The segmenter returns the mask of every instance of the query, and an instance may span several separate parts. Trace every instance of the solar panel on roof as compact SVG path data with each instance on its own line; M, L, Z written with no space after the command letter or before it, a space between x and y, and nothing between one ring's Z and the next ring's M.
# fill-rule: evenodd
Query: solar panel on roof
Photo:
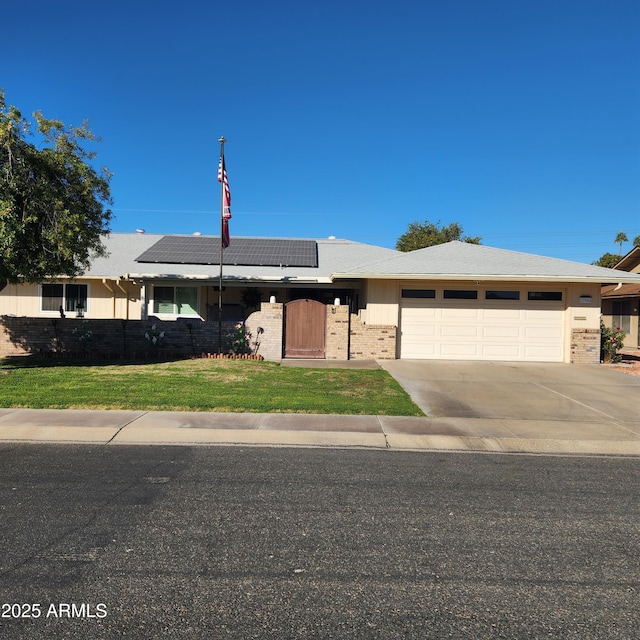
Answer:
M259 266L277 266L318 267L317 243L312 240L257 238L233 238L230 246L223 250L223 264L228 265ZM220 250L220 239L215 237L183 236L164 236L137 258L136 262L151 263L218 265Z

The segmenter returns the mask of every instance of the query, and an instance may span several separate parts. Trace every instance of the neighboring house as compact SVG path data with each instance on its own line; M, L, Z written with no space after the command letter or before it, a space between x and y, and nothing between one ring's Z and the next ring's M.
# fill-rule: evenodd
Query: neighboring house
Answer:
M613 285L607 285L602 287L602 304L603 322L607 326L615 329L619 328L627 334L624 343L625 347L630 348L640 347L640 284L627 284L617 283ZM636 246L615 265L614 269L631 273L640 274L640 247Z
M222 283L222 317L226 320L247 320L247 324L264 331L263 350L272 359L283 357L460 359L565 362L599 362L600 290L604 283L640 286L640 276L595 266L459 242L452 242L406 253L350 241L331 238L316 240L235 237L223 254ZM109 256L95 260L87 274L74 280L60 279L40 285L10 285L0 292L0 314L4 316L58 319L61 307L67 317L137 321L187 321L189 325L218 322L220 267L218 238L199 236L165 236L142 234L111 234L105 241Z

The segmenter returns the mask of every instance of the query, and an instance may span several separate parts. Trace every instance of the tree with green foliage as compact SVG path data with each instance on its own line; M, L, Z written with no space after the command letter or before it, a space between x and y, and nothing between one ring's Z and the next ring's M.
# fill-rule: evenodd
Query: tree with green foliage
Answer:
M605 253L596 261L592 262L593 265L603 267L609 268L613 268L620 260L620 255L616 254L609 253Z
M636 247L640 247L640 235L639 235L635 237L633 241L633 246Z
M621 231L616 236L614 243L619 244L619 255L622 255L622 245L624 242L628 242L628 239L627 234Z
M417 221L413 222L409 225L408 230L396 241L396 249L400 251L407 252L452 241L461 241L474 244L480 244L482 238L463 236L463 230L460 224L456 222L451 223L442 227L439 220L436 224L426 220L422 223Z
M85 121L80 127L67 127L60 121L45 118L40 111L34 112L35 130L15 106L6 106L4 92L0 89L0 290L9 283L26 282L41 282L51 276L77 276L88 268L92 258L106 254L100 237L108 233L112 212L106 206L111 204L109 181L111 176L106 167L97 172L91 164L96 154L86 148L96 140ZM27 140L27 136L35 136L40 143L40 147Z

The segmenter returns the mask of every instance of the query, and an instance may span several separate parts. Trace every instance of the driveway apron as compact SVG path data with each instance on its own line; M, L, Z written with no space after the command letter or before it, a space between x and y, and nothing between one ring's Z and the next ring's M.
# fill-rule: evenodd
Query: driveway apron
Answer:
M615 423L636 426L640 425L640 379L594 365L584 365L545 363L483 362L428 360L395 360L379 362L404 388L427 416L437 418L444 417L519 420Z

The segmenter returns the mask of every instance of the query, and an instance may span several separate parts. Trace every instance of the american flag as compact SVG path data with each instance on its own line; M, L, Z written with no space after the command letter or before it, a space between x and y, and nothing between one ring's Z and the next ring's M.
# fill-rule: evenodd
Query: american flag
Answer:
M232 217L230 208L231 202L231 198L227 174L225 165L224 156L221 156L218 169L218 181L223 184L222 207L222 244L224 248L228 247L230 243L229 227L228 220Z

